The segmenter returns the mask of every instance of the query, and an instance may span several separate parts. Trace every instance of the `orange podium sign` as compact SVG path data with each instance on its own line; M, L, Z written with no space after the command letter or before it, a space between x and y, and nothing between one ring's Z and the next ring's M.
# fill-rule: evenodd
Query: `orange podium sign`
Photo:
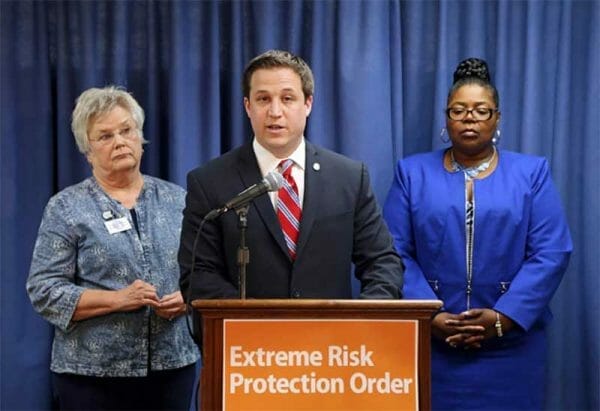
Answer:
M200 315L201 323L195 322L196 332L202 335L203 368L201 373L199 408L203 411L242 410L411 410L430 411L430 327L432 315L441 308L443 302L436 300L372 300L282 299L245 299L241 300L194 300L191 304Z
M329 319L225 319L223 323L223 410L419 410L418 339L418 320L377 319Z

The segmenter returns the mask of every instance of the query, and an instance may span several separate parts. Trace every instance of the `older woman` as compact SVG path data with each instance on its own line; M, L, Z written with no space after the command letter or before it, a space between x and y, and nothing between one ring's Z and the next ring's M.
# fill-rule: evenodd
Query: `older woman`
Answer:
M564 274L572 248L568 228L546 159L497 149L500 116L498 92L491 82L486 62L479 59L467 59L459 64L454 75L454 83L448 95L446 128L451 144L450 148L429 153L418 154L399 161L394 181L385 204L384 214L406 267L404 293L406 298L441 299L445 307L432 319L432 409L445 410L517 409L538 410L543 408L546 337L545 330L551 318L549 303Z
M184 317L185 307L178 285L179 271L176 258L180 235L185 192L178 186L140 173L140 163L142 155L144 112L134 98L121 88L88 89L79 96L72 118L72 129L79 149L86 157L92 168L92 176L52 196L46 207L35 245L27 287L34 308L55 327L51 364L55 392L60 409L188 409L195 376L195 366L199 353L187 330Z

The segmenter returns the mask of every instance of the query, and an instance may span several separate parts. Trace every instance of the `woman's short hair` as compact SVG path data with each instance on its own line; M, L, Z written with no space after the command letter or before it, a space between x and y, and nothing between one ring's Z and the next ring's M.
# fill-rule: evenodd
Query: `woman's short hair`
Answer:
M136 125L143 143L148 143L143 137L143 126L145 118L144 111L132 95L123 88L111 85L103 88L91 88L86 90L77 98L75 107L72 114L71 128L80 152L87 154L90 148L88 130L91 121L99 115L106 114L117 106L124 108L130 113Z
M245 68L242 80L242 86L243 96L248 98L250 94L250 86L251 78L255 71L262 69L289 68L293 70L301 78L302 89L305 99L314 94L314 79L312 71L306 62L300 57L286 51L278 50L269 50L252 59Z
M497 110L499 107L499 96L496 88L492 83L491 78L487 64L485 60L477 58L467 58L459 63L453 75L453 84L448 94L448 102L452 96L461 86L468 84L477 84L490 90L492 94Z

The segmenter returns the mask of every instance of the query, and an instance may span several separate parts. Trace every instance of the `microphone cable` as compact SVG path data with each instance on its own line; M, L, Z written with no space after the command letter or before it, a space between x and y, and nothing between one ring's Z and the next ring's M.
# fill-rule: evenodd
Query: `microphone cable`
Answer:
M194 318L193 317L194 312L191 303L192 286L193 282L193 276L195 268L196 252L197 244L204 225L208 221L205 216L200 223L196 232L193 244L191 260L191 267L189 277L186 308L186 324L190 335L195 343L200 347L202 347L201 340L200 342L197 335L196 337L195 331L190 323L190 317ZM201 328L201 323L199 325Z

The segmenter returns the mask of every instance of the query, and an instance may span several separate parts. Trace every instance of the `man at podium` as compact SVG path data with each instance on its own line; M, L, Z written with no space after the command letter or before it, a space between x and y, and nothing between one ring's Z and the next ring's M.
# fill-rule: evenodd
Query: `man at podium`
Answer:
M355 276L360 282L360 297L372 299L401 299L403 267L371 188L367 169L364 164L310 143L304 136L306 121L312 109L314 83L312 71L301 58L285 51L271 50L256 57L247 65L243 77L244 106L252 126L254 138L246 144L225 154L190 172L187 177L187 194L183 220L179 257L181 272L180 286L187 301L197 299L240 298L240 288L248 298L311 298L352 299L351 264L355 264ZM240 251L241 235L239 225L246 223L243 240L249 247L249 258ZM247 209L229 211L229 204L247 203ZM242 269L245 274L243 283L238 283ZM268 180L276 172L276 182ZM238 262L238 255L242 256L242 266ZM241 197L251 201L238 201Z

